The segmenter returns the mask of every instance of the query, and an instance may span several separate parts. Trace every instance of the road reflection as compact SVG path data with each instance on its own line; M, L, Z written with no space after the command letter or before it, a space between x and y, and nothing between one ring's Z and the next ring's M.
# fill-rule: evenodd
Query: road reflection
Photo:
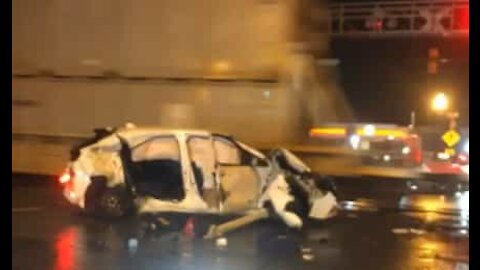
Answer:
M469 191L457 192L453 195L412 194L400 196L399 200L394 206L382 207L382 202L376 200L360 198L353 200L341 201L340 206L343 211L347 213L354 212L376 212L384 210L395 210L403 212L407 215L422 219L423 222L455 228L469 229Z
M403 196L400 201L400 208L408 210L417 210L421 211L442 213L451 214L458 214L463 217L468 218L469 208L469 191L464 192L457 192L454 196L438 195L428 195L418 194Z
M78 233L77 229L73 228L74 227L70 227L65 229L59 233L55 245L56 257L54 270L68 270L75 269L76 265L77 255L77 251L75 247L76 244L79 240Z
M403 211L407 211L408 215L420 218L428 225L446 229L456 229L462 235L468 234L469 226L469 191L458 193L453 196L439 195L415 195L405 196L401 198L399 206Z
M361 199L342 203L344 211L355 212L353 216L335 218L327 222L310 224L305 230L299 231L286 228L283 223L273 220L266 220L226 235L223 244L186 235L181 231L166 232L159 230L145 232L142 228L150 228L142 222L131 220L116 222L89 220L82 225L66 227L58 233L55 244L56 259L54 270L88 269L96 265L99 259L111 269L129 269L139 264L157 265L161 268L172 269L196 269L199 265L203 269L249 269L264 265L294 269L303 264L312 269L313 265L332 266L344 266L346 270L355 265L368 267L374 262L391 265L393 269L455 269L457 264L466 264L468 270L468 234L469 192L450 196L413 194L402 196L398 202L398 211L384 211L374 200ZM458 232L464 231L462 238L429 229L428 224L452 228ZM365 261L369 249L383 249L378 258ZM420 222L410 222L417 218Z

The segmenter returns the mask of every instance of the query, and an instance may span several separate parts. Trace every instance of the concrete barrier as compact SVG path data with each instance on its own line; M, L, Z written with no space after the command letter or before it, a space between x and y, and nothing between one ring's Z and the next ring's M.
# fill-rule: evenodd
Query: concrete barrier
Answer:
M57 175L63 171L69 159L69 151L72 146L72 143L66 142L60 143L56 143L28 140L12 140L12 172L48 175Z
M72 146L80 141L82 137L31 135L14 135L12 142L12 172L51 175L57 175L63 171L69 159L69 152ZM290 149L302 159L313 171L324 174L334 176L371 176L401 178L415 178L418 176L415 170L410 169L375 167L362 166L358 158L337 149L312 146L298 145L292 145L285 147ZM265 150L266 148L261 145L260 149Z

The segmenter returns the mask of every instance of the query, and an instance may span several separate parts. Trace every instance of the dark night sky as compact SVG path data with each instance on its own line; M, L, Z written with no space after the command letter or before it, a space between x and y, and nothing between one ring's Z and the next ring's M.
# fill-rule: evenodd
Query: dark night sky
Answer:
M341 84L350 102L358 121L393 122L400 124L408 122L410 111L415 108L418 124L429 124L432 118L429 114L430 98L437 88L452 96L452 104L461 112L461 122L468 125L468 100L469 72L468 51L469 47L468 38L423 38L419 36L406 38L337 38L332 41L333 56L340 59L340 70ZM427 73L428 49L432 47L440 48L440 57L449 61L441 65L438 75L434 78Z

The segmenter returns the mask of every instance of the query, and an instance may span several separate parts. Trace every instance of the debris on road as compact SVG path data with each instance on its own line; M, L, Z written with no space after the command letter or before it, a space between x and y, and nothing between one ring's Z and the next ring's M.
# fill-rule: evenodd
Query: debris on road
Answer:
M259 220L263 219L268 217L268 211L265 209L260 209L247 215L241 217L237 219L232 220L219 225L212 225L207 233L204 237L206 239L210 239L220 237L226 233L247 225Z

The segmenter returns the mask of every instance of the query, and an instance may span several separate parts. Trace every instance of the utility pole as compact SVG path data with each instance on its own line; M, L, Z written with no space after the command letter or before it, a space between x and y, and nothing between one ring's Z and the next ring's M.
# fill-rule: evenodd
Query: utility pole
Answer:
M410 126L409 126L411 130L414 130L415 128L416 118L415 111L413 110L411 111L410 120Z

